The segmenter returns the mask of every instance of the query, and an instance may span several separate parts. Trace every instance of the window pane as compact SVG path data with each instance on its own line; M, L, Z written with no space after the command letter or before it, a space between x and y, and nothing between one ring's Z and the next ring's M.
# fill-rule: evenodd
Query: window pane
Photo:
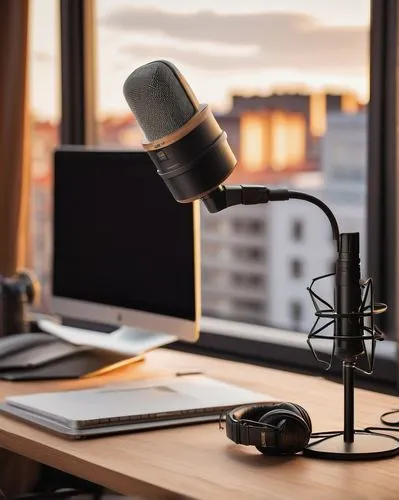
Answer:
M102 143L141 148L141 134L123 98L122 86L129 73L138 66L155 59L169 59L180 69L201 102L210 104L238 159L238 165L228 183L258 183L304 191L320 198L328 204L336 215L342 232L361 232L362 275L367 278L366 246L367 108L369 93L369 63L368 46L370 0L336 0L333 4L316 0L281 0L277 3L254 0L243 2L200 0L185 2L174 0L97 0L98 108L98 124ZM305 331L309 330L314 321L314 309L306 288L316 276L329 273L334 259L334 248L330 227L324 214L314 206L297 200L260 206L235 207L213 216L202 210L203 314ZM317 291L329 302L333 301L330 279L317 286Z
M30 260L29 265L34 269L42 285L42 302L40 309L44 311L48 311L49 301L51 270L51 192L52 152L59 140L58 135L58 126L60 117L58 72L59 68L59 26L58 3L53 0L30 0L30 80L31 130L32 137L31 164Z

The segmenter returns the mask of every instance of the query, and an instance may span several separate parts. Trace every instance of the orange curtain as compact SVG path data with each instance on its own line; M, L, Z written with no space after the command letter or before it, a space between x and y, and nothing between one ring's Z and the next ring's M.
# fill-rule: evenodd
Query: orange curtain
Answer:
M29 135L29 121L27 91L28 59L28 0L0 0L0 273L8 277L25 264L28 230L28 212L30 173L29 162L30 158ZM27 459L0 448L0 496L13 496L31 491L38 477L39 465Z
M0 7L0 274L10 276L19 268L25 265L27 250L29 190L30 178L29 115L27 94L28 72L28 6L29 0L0 0Z

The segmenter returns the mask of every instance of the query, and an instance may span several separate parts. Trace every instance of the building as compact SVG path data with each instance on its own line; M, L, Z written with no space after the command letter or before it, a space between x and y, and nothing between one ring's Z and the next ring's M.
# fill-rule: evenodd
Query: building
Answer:
M335 258L335 247L329 222L321 210L311 204L298 200L255 206L237 207L212 215L203 210L202 225L203 306L204 314L308 332L315 319L313 306L307 288L315 277L333 272ZM360 232L363 277L367 277L366 244L366 188L367 118L365 112L355 114L331 113L326 122L327 130L322 142L321 173L316 172L311 175L301 174L288 177L283 187L304 191L321 199L332 209L339 223L341 232ZM315 290L329 302L333 303L333 279L329 278L319 282Z
M247 111L240 116L240 137L239 158L243 169L248 173L252 172L285 171L283 170L295 171L307 169L306 144L306 126L304 114L282 111Z
M347 202L353 204L355 197L357 204L366 206L367 166L367 116L365 112L354 114L332 113L328 116L328 132L323 143L323 162L322 166L325 179L326 190L330 200L339 204Z
M353 93L331 94L323 92L313 92L311 93L274 93L262 96L258 95L251 96L233 95L232 100L232 107L229 114L241 118L241 139L246 142L240 144L240 148L235 149L240 159L245 164L249 153L253 154L249 166L250 171L255 155L255 165L262 159L267 169L282 169L295 167L295 169L317 170L320 166L321 140L325 133L327 116L331 113L357 113L362 106ZM256 140L260 135L264 136L258 149L254 147Z
M297 330L307 330L314 317L313 306L306 288L314 277L331 272L334 259L334 248L329 224L323 213L316 207L302 201L292 200L289 202L273 203L266 205L234 207L217 214L209 214L202 210L202 267L203 313L207 315ZM321 293L329 292L328 281L322 288ZM319 192L307 190L316 196L320 196ZM291 188L296 189L293 182Z
M202 304L204 314L238 320L263 324L267 323L268 274L269 270L267 254L269 250L268 223L264 206L249 206L247 211L241 207L233 207L223 212L210 215L202 206Z
M286 204L272 204L270 218L270 236L273 242L270 252L270 280L271 292L269 300L269 323L290 329L294 323L299 330L307 331L314 320L314 312L308 296L304 293L305 285L310 283L313 277L331 272L335 259L335 248L331 238L332 233L326 217L320 210L308 203L293 200ZM322 166L323 184L321 189L314 190L305 188L306 192L320 198L330 207L338 221L341 232L360 232L360 249L363 277L367 277L366 190L367 160L367 116L365 112L350 114L334 112L327 116L327 130L322 142ZM333 299L331 280L323 280L318 287L318 291L330 303Z
M58 143L58 125L48 121L40 121L32 120L31 186L30 193L30 257L28 265L34 269L42 288L42 302L39 306L41 310L47 311L49 307L49 299L51 279L51 259L52 237L51 225L52 205L52 175L53 153L55 147Z

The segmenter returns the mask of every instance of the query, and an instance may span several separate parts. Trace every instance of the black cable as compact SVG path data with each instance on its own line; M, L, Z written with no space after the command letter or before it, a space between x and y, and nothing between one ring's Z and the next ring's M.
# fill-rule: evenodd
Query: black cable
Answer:
M289 191L289 199L297 199L307 201L319 207L325 214L328 218L330 222L333 234L333 237L336 242L337 247L337 251L339 251L339 228L338 223L333 213L329 207L323 202L317 198L311 195L305 193L294 191Z
M389 411L382 414L380 418L380 421L385 425L392 427L399 427L399 420L393 421L389 422L391 421L385 419L386 416L395 414L399 414L399 409L395 409L390 411Z
M399 428L387 427L371 426L364 428L364 431L369 433L381 435L386 435L383 433L388 432L399 432ZM396 437L392 435L388 434L391 437L399 442L399 437Z
M384 417L391 415L399 414L399 409L395 409L390 411L386 412L381 415L380 420L386 427L374 426L369 426L362 429L356 429L354 433L361 433L385 436L387 435L392 438L399 442L399 437L387 433L395 432L399 432L399 420L391 422ZM343 431L324 431L320 432L311 433L310 440L317 439L309 443L308 447L319 443L332 437L343 435Z
M390 434L386 434L386 432L399 432L399 428L385 427L387 428L370 426L363 429L355 429L355 434L369 434L383 436L388 436L394 439L399 443L399 437L394 436ZM307 446L309 448L333 437L344 435L344 431L326 431L322 432L312 433L309 440L316 439L316 440L310 442ZM399 446L398 448L398 455L399 453Z
M311 434L310 439L310 440L315 439L317 440L310 442L307 447L311 447L312 446L320 443L331 438L331 437L335 437L340 435L344 435L342 430L338 431L326 431L314 433Z

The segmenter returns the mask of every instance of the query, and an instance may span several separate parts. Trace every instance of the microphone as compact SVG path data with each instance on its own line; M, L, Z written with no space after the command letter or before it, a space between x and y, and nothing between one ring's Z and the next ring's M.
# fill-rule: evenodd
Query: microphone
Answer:
M208 105L199 103L188 83L173 64L167 61L161 60L148 63L134 70L125 81L122 92L145 137L144 147L176 201L186 203L203 198L216 189L230 176L236 165L237 161L227 141L227 135L218 124Z
M262 204L272 201L283 201L293 198L305 200L316 205L324 211L331 224L334 238L338 244L339 234L338 224L331 210L321 201L310 195L286 189L270 189L262 185L222 185L236 167L237 161L227 141L227 133L221 129L207 104L200 104L185 79L174 65L168 61L158 60L139 67L130 74L123 85L124 96L144 135L143 147L149 155L166 185L177 202L186 203L201 199L209 212L214 213L235 205L245 205Z
M336 263L335 297L337 317L335 321L335 334L338 338L335 339L335 351L338 356L345 361L351 362L355 361L358 356L364 354L365 349L364 342L362 338L364 334L364 319L361 311L362 303L362 296L360 282L359 234L360 233L344 233L340 235L340 242L338 256Z

